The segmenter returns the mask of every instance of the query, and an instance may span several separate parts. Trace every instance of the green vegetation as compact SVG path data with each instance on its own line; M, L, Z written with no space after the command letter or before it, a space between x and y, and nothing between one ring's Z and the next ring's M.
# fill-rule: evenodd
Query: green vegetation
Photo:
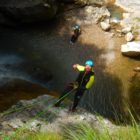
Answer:
M109 133L108 129L106 128L101 132L99 132L90 126L86 124L87 125L83 124L82 124L78 126L73 128L74 129L66 129L65 136L64 134L64 139L71 140L138 140L140 137L140 128L137 124L137 126L132 126L134 127L131 126L118 128L113 132Z
M61 133L50 132L42 133L31 132L27 130L19 131L21 132L17 134L12 137L3 137L3 139L1 140L139 140L140 136L140 126L137 124L136 124L132 126L124 126L118 127L115 129L112 128L112 131L109 132L107 128L101 128L104 129L99 132L99 131L93 128L88 124L76 124L78 125L73 124L69 124L63 127L63 132Z
M29 132L22 131L24 132L20 133L20 136L19 134L15 136L11 137L3 137L3 139L1 140L62 140L62 136L60 134L48 132L44 133L39 133L31 132L27 131Z

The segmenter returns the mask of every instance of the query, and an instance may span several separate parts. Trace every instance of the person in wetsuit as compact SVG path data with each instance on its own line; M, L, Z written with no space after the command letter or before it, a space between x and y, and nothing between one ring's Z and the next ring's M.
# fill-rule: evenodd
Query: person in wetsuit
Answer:
M71 44L73 45L77 40L80 34L81 34L81 30L79 25L76 25L73 29L73 35L71 36L70 43Z
M57 101L55 105L56 107L60 106L61 102L66 98L63 98L66 94L70 92L74 89L76 90L73 103L72 108L69 110L73 112L76 111L76 108L79 102L85 91L90 89L94 82L94 72L93 68L94 66L94 62L92 60L88 60L85 62L85 66L80 65L78 64L74 64L73 67L74 69L79 71L80 72L76 80L75 81L75 82L69 84L66 88L62 94L59 98L58 103Z

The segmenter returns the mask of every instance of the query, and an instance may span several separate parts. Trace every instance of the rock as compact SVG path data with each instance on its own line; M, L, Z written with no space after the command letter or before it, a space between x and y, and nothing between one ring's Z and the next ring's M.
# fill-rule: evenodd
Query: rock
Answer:
M110 25L109 23L105 22L100 22L101 28L105 31L109 30L111 26Z
M120 22L120 20L116 17L114 17L110 19L110 23L113 24L119 24Z
M132 0L134 1L130 0L116 0L115 3L117 5L121 7L125 10L129 12L132 12L139 11L140 0Z
M122 54L126 55L127 56L131 56L129 57L133 56L131 57L138 56L140 55L140 42L135 42L137 41L133 42L135 41L131 42L126 43L128 44L124 44L121 46L121 50Z
M39 131L41 127L41 126L43 123L42 122L37 120L33 120L32 122L28 123L27 129L28 128L33 131Z
M12 119L11 120L2 122L2 124L3 128L7 129L9 127L13 128L11 129L16 129L22 127L24 124L20 119L16 118Z
M139 72L140 72L140 67L137 67L133 69L134 71Z
M34 99L32 100L34 101L29 101L23 105L27 105L33 103L31 102L36 102L36 104L31 108L26 108L23 110L18 111L20 112L14 112L3 115L0 115L1 129L1 131L5 131L7 133L15 132L15 129L22 127L26 128L28 130L35 132L47 132L45 131L54 132L62 132L63 128L62 126L69 124L73 124L73 125L77 124L86 123L90 125L99 131L102 130L102 126L103 124L108 127L111 131L114 127L114 126L110 121L106 122L108 123L104 122L104 119L100 120L99 119L97 115L92 114L81 108L79 108L77 112L71 112L71 113L67 111L69 107L68 106L66 103L65 106L67 108L60 108L62 107L57 108L52 106L55 100L54 97L44 95ZM34 114L35 115L31 115L32 113L30 112L34 112L37 110L39 111ZM49 100L52 99L54 100ZM42 104L43 102L43 106Z
M119 37L121 37L124 36L120 33L116 35Z
M127 33L131 32L132 30L132 26L128 25L130 26L128 26L124 28L123 28L121 32L126 34Z
M130 17L130 13L123 13L123 19L129 18Z
M138 0L132 0L134 1L130 0L116 0L115 3L116 5L121 7L122 8L129 13L124 13L123 16L124 19L121 21L120 25L124 28L125 28L130 25L133 27L134 32L139 32L138 29L139 31L140 24L139 20L140 16L140 9L139 11L140 7L140 1Z
M132 26L132 20L129 16L129 18L124 18L126 19L121 20L120 25L124 28L129 27L127 26Z
M140 41L140 34L136 36L136 40Z
M139 33L140 31L139 26L140 28L140 24L139 19L140 17L137 16L136 18L135 16L131 14L128 16L127 14L126 19L125 17L122 21L121 19L120 25L122 26L122 33L126 33L125 34L131 31L136 32L134 33Z
M130 32L128 32L125 36L126 41L128 41L128 42L133 40L134 38L133 34Z
M106 5L111 5L115 3L115 0L105 0Z
M3 17L0 21L0 23L5 24L11 24L28 23L41 21L46 20L48 20L54 17L56 14L58 7L57 3L53 0L45 0L47 1L39 0L32 0L34 1L28 0L7 0L3 1L0 1L0 13L1 17Z
M123 32L119 29L116 29L116 32L121 33Z
M106 7L100 7L86 6L84 11L86 12L84 12L85 18L84 22L86 23L95 24L93 23L98 23L99 21L103 21L109 17L110 17L110 13Z
M75 3L83 4L94 5L92 4L103 6L105 3L106 5L106 0L72 0L76 2ZM65 1L73 1L71 0L62 0Z

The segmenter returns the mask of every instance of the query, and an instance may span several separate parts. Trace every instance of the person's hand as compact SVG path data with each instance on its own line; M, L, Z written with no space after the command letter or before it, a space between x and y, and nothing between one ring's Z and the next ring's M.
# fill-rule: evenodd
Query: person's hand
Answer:
M74 64L73 67L73 69L76 69L77 68L77 64Z
M79 85L78 82L75 82L73 83L74 89L77 89Z

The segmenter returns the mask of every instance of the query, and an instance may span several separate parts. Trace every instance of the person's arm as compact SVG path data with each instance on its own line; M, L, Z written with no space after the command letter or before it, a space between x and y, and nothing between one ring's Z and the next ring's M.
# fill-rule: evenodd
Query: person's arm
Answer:
M90 89L94 82L94 75L92 75L89 80L85 87L87 88L85 89Z
M78 64L74 64L73 67L74 69L80 71L84 71L85 70L85 66L83 66Z

